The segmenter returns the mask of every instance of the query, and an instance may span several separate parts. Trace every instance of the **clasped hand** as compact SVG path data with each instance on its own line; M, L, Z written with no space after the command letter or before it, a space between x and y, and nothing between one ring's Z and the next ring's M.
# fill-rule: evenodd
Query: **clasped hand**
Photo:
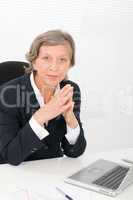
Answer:
M48 121L56 117L61 114L63 115L66 120L67 118L67 114L68 116L71 115L73 112L74 103L73 100L73 87L69 84L67 84L57 93L53 96L49 102L39 109L37 110L33 116L36 121L41 125L42 125Z

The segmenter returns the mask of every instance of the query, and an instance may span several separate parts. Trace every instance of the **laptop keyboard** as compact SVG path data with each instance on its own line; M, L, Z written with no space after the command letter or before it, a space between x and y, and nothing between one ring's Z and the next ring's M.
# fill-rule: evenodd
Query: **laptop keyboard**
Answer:
M129 169L129 168L124 167L120 166L116 166L118 167L112 168L114 169L110 171L104 175L93 182L94 184L108 188L114 190L116 190L119 186L126 175Z

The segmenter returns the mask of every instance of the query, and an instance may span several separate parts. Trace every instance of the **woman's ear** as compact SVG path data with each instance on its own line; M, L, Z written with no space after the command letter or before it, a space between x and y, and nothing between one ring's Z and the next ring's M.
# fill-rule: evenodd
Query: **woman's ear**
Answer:
M35 70L38 70L36 68L35 61L32 61L32 66L33 70L37 71Z
M32 61L32 69L34 74L38 73L37 72L36 65L35 66L35 61Z

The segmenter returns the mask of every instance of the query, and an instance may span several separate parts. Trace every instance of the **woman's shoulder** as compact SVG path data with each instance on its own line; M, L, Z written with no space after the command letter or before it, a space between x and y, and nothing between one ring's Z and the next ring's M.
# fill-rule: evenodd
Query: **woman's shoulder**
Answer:
M7 86L11 86L19 84L23 84L27 82L25 81L29 79L29 75L23 75L21 76L20 76L16 78L10 80L6 82L1 85L0 84L0 89L3 88L5 88Z
M21 95L21 91L23 91L24 85L26 88L26 82L28 79L27 75L22 75L24 76L21 76L17 78L11 80L5 83L0 86L0 110L3 109L5 111L9 112L11 109L11 111L15 109L16 109L17 106L16 106L19 100Z

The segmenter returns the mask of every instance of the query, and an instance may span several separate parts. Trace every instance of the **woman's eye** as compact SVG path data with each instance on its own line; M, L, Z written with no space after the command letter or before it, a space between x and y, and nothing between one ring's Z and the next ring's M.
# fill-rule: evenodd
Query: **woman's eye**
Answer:
M50 57L46 56L45 55L44 60L48 60L49 58Z
M65 62L67 60L64 58L59 59L63 62Z

